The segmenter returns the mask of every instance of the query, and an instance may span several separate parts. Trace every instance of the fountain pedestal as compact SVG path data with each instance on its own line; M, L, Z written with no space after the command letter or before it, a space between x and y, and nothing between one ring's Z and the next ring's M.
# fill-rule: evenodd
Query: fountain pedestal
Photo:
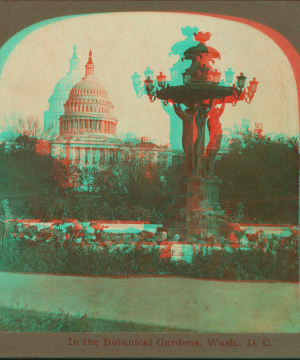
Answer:
M176 198L176 218L173 231L179 230L181 233L185 228L185 232L190 235L199 235L202 237L206 237L211 235L216 236L220 236L226 227L226 223L224 219L226 213L222 209L219 202L219 188L222 183L221 180L216 177L207 178L202 176L194 176L190 177L187 177L179 182L179 191Z

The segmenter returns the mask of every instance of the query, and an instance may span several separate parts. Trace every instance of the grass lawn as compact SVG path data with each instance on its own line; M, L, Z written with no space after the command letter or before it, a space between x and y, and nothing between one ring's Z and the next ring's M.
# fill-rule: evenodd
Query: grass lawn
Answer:
M158 326L138 324L133 322L119 321L115 321L89 317L86 315L70 315L62 310L60 313L37 311L24 309L12 308L4 306L0 306L0 332L131 332L129 331L137 332L141 331L146 332L157 332L188 331L190 330L170 328Z

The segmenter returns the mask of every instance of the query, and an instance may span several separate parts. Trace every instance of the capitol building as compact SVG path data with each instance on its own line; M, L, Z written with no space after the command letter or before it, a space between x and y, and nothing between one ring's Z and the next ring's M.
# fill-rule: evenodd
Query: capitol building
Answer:
M92 52L90 49L88 60L85 66L85 75L82 79L78 66L79 62L76 52L76 46L73 47L73 55L70 61L70 69L66 76L59 80L55 86L53 93L49 99L49 109L44 112L44 131L54 134L54 139L51 143L51 154L56 158L69 160L73 163L80 165L98 165L112 161L116 162L120 160L123 152L132 149L154 153L157 158L161 157L172 161L172 150L167 146L159 146L153 143L146 137L142 138L138 141L129 139L122 139L117 136L117 130L118 120L114 115L114 107L103 85L99 82L94 73L95 67L92 58Z

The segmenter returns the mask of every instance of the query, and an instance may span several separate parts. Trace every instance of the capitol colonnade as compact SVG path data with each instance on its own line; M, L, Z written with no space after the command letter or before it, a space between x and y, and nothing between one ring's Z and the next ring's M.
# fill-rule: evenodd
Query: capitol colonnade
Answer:
M82 165L100 165L111 162L117 163L121 159L124 149L120 149L119 145L115 146L109 146L106 144L91 144L83 143L85 144L77 143L60 143L56 142L52 149L52 155L58 159L68 160L75 164Z
M76 133L89 132L94 133L107 134L116 135L117 128L117 124L114 119L109 120L111 121L103 120L98 118L92 119L87 118L76 115L77 116L67 116L62 119L60 123L60 134Z

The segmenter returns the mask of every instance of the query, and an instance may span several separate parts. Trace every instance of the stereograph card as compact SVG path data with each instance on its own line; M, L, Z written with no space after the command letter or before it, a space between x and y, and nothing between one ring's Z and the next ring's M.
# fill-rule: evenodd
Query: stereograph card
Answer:
M298 256L299 158L300 41L298 35L299 1L92 1L0 1L0 356L4 358L25 357L155 357L260 358L299 357L299 260Z

